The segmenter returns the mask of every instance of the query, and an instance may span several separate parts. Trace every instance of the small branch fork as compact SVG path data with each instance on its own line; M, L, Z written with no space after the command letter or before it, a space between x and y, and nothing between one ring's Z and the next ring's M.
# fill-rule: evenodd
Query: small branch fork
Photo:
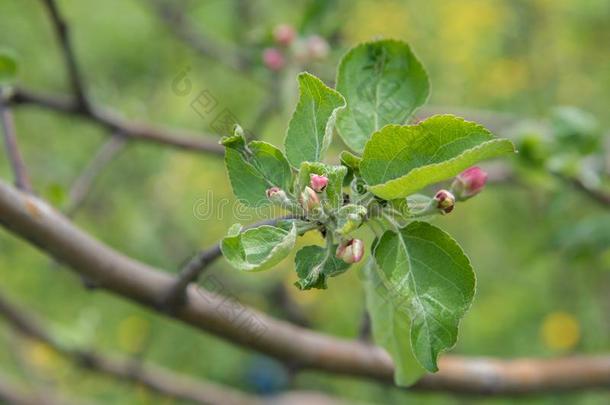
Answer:
M42 0L47 9L55 31L60 43L64 61L65 61L70 83L77 102L76 104L78 109L84 112L91 111L91 106L87 97L81 73L78 66L71 41L70 34L68 26L61 15L56 4L55 0Z
M183 305L186 297L186 290L189 284L197 281L206 269L217 259L222 255L220 243L198 252L189 260L186 263L179 272L172 287L163 296L159 303L160 308L165 312L172 313L176 311L179 306ZM261 221L243 228L250 229L265 225L273 225L282 220L293 219L293 216L285 216L279 218Z
M4 142L6 150L15 178L15 185L20 189L27 192L32 192L32 188L24 161L19 150L16 137L16 132L14 120L10 107L3 102L3 93L7 90L1 87L0 88L0 119L2 126L4 137Z
M168 129L142 122L125 119L113 110L92 105L89 110L83 111L75 100L69 97L36 93L22 88L16 88L9 96L5 98L8 103L15 105L21 105L30 104L87 119L109 130L109 134L120 133L131 139L168 146L189 151L208 153L213 155L220 156L224 155L224 150L212 136L185 130Z

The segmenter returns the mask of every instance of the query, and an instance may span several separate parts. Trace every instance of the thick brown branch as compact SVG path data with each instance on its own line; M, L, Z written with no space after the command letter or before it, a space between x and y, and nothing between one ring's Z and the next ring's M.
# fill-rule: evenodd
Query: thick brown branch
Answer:
M24 191L31 192L32 188L24 161L19 150L16 137L16 131L13 116L9 106L3 101L5 89L0 86L0 122L2 123L5 147L15 178L15 185Z
M392 382L393 362L384 350L361 342L344 340L324 335L278 320L241 304L234 298L228 298L215 291L204 291L192 284L187 288L187 301L174 313L177 319L239 345L253 349L289 363L295 363L305 368ZM175 283L175 279L168 274L118 253L72 225L67 219L41 200L23 193L0 181L0 222L15 234L29 241L108 291L148 306L155 307L159 298ZM526 359L507 361L480 358L474 359L446 356L440 360L440 372L425 377L413 388L481 394L522 394L553 391L564 391L590 388L607 389L610 385L610 356L589 357L585 356L553 360Z
M51 18L52 23L60 42L64 60L67 68L70 82L77 101L77 108L84 111L89 111L91 106L86 95L85 89L82 78L76 59L71 41L69 29L58 8L55 0L43 0Z
M17 88L7 100L14 105L30 104L81 117L92 121L107 129L111 133L120 133L127 137L135 140L144 141L170 146L187 150L204 152L221 156L224 152L222 146L208 136L203 134L184 130L174 130L155 126L141 122L128 120L111 110L92 106L90 110L84 111L78 108L78 103L68 97L35 93L28 90Z

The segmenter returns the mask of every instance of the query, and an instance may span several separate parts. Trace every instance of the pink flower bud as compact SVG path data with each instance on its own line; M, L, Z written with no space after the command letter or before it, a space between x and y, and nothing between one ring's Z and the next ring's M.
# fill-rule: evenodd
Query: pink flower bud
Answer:
M282 191L279 187L272 187L268 189L267 188L266 193L268 198L271 198L276 195Z
M296 31L291 25L287 24L281 24L276 26L273 32L273 36L276 43L283 46L289 46L293 42L296 37Z
M451 189L452 191L459 200L465 200L472 197L482 191L486 183L488 177L487 173L478 167L471 167L457 176L452 184Z
M358 239L352 239L348 241L338 245L336 252L336 257L344 261L344 262L352 264L360 261L364 255L364 244L362 240Z
M267 198L271 201L275 203L281 204L285 202L287 200L287 196L285 192L281 189L277 187L272 187L266 190L266 192Z
M274 48L266 48L263 52L263 62L267 68L273 71L278 71L282 69L285 65L285 60L283 55L278 49Z
M315 174L312 174L310 180L310 187L315 191L319 193L321 192L327 187L328 183L328 178L324 176Z
M316 192L310 187L306 186L300 196L299 201L302 207L306 213L312 213L316 208L320 206L320 201L318 196Z
M454 195L450 192L446 190L441 190L436 193L435 198L437 208L440 209L442 214L447 214L451 212L454 208L455 204L455 199Z
M317 35L313 35L307 39L307 47L308 55L311 59L316 60L322 59L326 58L329 52L329 45L325 39Z

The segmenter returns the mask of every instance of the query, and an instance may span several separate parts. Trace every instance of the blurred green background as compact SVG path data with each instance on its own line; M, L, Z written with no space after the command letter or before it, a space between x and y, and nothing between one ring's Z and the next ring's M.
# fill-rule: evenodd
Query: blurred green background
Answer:
M277 80L284 96L281 108L260 131L261 137L280 146L296 93L295 65L273 74L260 63L261 50L271 42L271 29L281 22L295 25L303 36L317 34L330 39L331 51L326 59L309 64L306 68L331 83L339 57L353 44L379 36L407 39L429 72L433 91L428 104L450 113L464 108L493 111L525 119L547 119L557 105L572 105L591 113L602 128L610 127L610 2L606 0L437 0L251 1L252 21L247 25L236 11L236 2L219 0L176 2L199 33L215 41L224 52L239 51L252 58L252 67L246 75L200 54L176 37L160 18L151 0L63 0L58 3L72 30L74 46L91 98L132 118L199 131L217 139L210 116L199 116L190 104L205 89L248 128L269 96L270 81ZM542 167L515 161L509 163L518 174L518 181L490 185L484 193L436 222L458 240L472 259L478 278L478 289L473 307L461 325L460 338L452 353L508 358L607 352L610 348L610 212L548 174ZM258 394L293 388L324 391L356 402L385 403L511 403L514 399L457 398L446 394L410 393L379 384L307 371L293 378L277 363L195 331L103 292L83 290L80 279L28 245L0 229L0 289L51 321L55 333L75 344L142 357L182 373L204 377ZM222 200L234 201L221 158L133 142L104 170L82 208L74 215L77 224L116 249L174 273L192 253L217 241L235 220L229 205L205 221L193 214L211 190L214 211ZM60 208L67 205L70 186L106 139L107 131L85 120L30 106L15 108L18 139L36 191ZM332 281L327 291L297 291L292 259L287 259L273 270L260 274L241 274L219 259L210 270L239 301L283 318L286 314L269 296L280 282L316 330L348 338L357 337L364 304L357 268ZM37 90L64 93L70 90L58 43L41 2L33 0L3 0L0 4L0 45L15 50L19 57L18 85ZM178 403L137 386L79 371L43 346L29 342L22 352L37 376L69 395L120 404ZM0 367L9 374L28 379L10 347L13 333L0 321ZM527 398L531 403L600 404L610 401L608 394L587 392ZM193 91L181 97L172 90L172 82L187 68ZM0 171L3 180L13 178L2 149ZM316 241L309 236L299 242L304 245ZM337 153L342 147L337 139L332 149Z

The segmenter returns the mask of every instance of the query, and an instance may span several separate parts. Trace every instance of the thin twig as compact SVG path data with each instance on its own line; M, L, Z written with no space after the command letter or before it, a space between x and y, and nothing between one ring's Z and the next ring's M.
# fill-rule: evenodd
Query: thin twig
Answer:
M227 49L226 46L222 47L199 32L195 28L183 10L174 1L156 0L149 1L158 15L161 19L174 34L177 37L201 54L208 57L219 61L226 66L239 72L244 73L248 72L247 65L242 63L242 59L240 56L241 51Z
M84 118L100 125L112 133L120 133L131 139L155 143L192 151L198 151L220 156L224 154L224 149L217 141L210 139L211 135L182 130L175 130L163 128L142 122L128 120L122 117L118 113L106 108L92 106L90 110L84 111L79 108L77 102L69 97L63 96L41 94L17 87L7 98L8 102L15 105L29 104Z
M53 390L50 388L48 379L41 378L40 374L25 357L26 352L21 340L21 335L19 335L13 331L12 332L8 339L10 347L7 349L20 369L20 373L26 382L26 385L33 398L37 398L40 405L51 405L60 404L53 398Z
M261 105L252 124L248 129L248 132L254 137L260 137L265 126L278 109L281 102L280 97L281 92L280 85L280 81L278 76L272 76L270 83L270 89L266 99Z
M198 280L203 272L218 258L222 255L219 243L198 252L190 259L186 263L179 272L175 282L171 288L163 295L159 303L160 308L168 313L172 313L183 304L186 296L186 289L189 284ZM293 216L286 216L269 220L264 220L245 227L244 230L254 228L265 225L274 225L280 220L293 219Z
M103 170L124 148L126 144L126 139L120 134L115 134L101 146L86 167L72 185L69 195L70 199L66 211L67 216L73 216L77 210L81 207L99 175Z
M0 316L5 317L16 331L47 345L77 365L95 372L108 375L121 381L129 381L146 387L160 394L185 401L206 404L262 405L264 403L281 404L286 405L300 403L297 399L308 400L320 399L321 403L336 404L340 403L335 399L317 392L288 391L275 397L259 398L230 387L202 380L197 380L151 364L144 363L139 359L121 359L100 354L92 350L83 350L65 346L53 338L44 325L30 313L11 302L0 291ZM0 383L0 398L2 398L2 387Z
M238 62L242 70L247 72L251 71L253 59L251 53L244 51L250 48L248 38L248 32L251 28L254 19L253 12L253 0L234 0L235 4L235 16L232 22L235 34L235 41L241 48L239 52L237 52Z
M581 180L577 178L573 177L569 177L558 174L557 175L560 179L570 184L576 189L589 197L594 201L606 208L610 207L610 194L598 189L591 188Z
M30 393L28 389L19 386L9 381L9 378L0 373L0 403L3 403L17 405L39 405L39 397Z
M286 287L283 282L280 281L276 283L271 291L270 298L271 302L278 308L281 310L287 320L293 324L308 328L311 327L311 323L306 314L290 295Z
M15 178L15 185L20 189L27 192L32 192L32 188L25 164L19 150L17 142L15 125L13 116L9 106L4 103L4 95L5 89L0 86L0 120L2 123L5 147Z
M110 358L89 350L74 349L63 345L53 338L33 315L15 305L6 298L4 294L0 294L0 315L6 318L17 331L27 336L47 345L76 364L96 372L107 374L121 380L126 380L141 384L159 393L180 399L202 403L228 403L232 404L251 403L258 403L259 401L235 390L206 382L200 382L184 376L180 376L156 366L146 365L137 360Z
M369 342L371 339L372 328L371 319L368 311L365 309L362 314L361 322L358 333L358 339L365 342Z
M78 108L84 111L89 111L91 106L87 97L81 73L78 66L71 41L69 29L58 8L55 0L43 0L49 13L54 28L59 39L64 59L68 72L70 82L77 101Z

